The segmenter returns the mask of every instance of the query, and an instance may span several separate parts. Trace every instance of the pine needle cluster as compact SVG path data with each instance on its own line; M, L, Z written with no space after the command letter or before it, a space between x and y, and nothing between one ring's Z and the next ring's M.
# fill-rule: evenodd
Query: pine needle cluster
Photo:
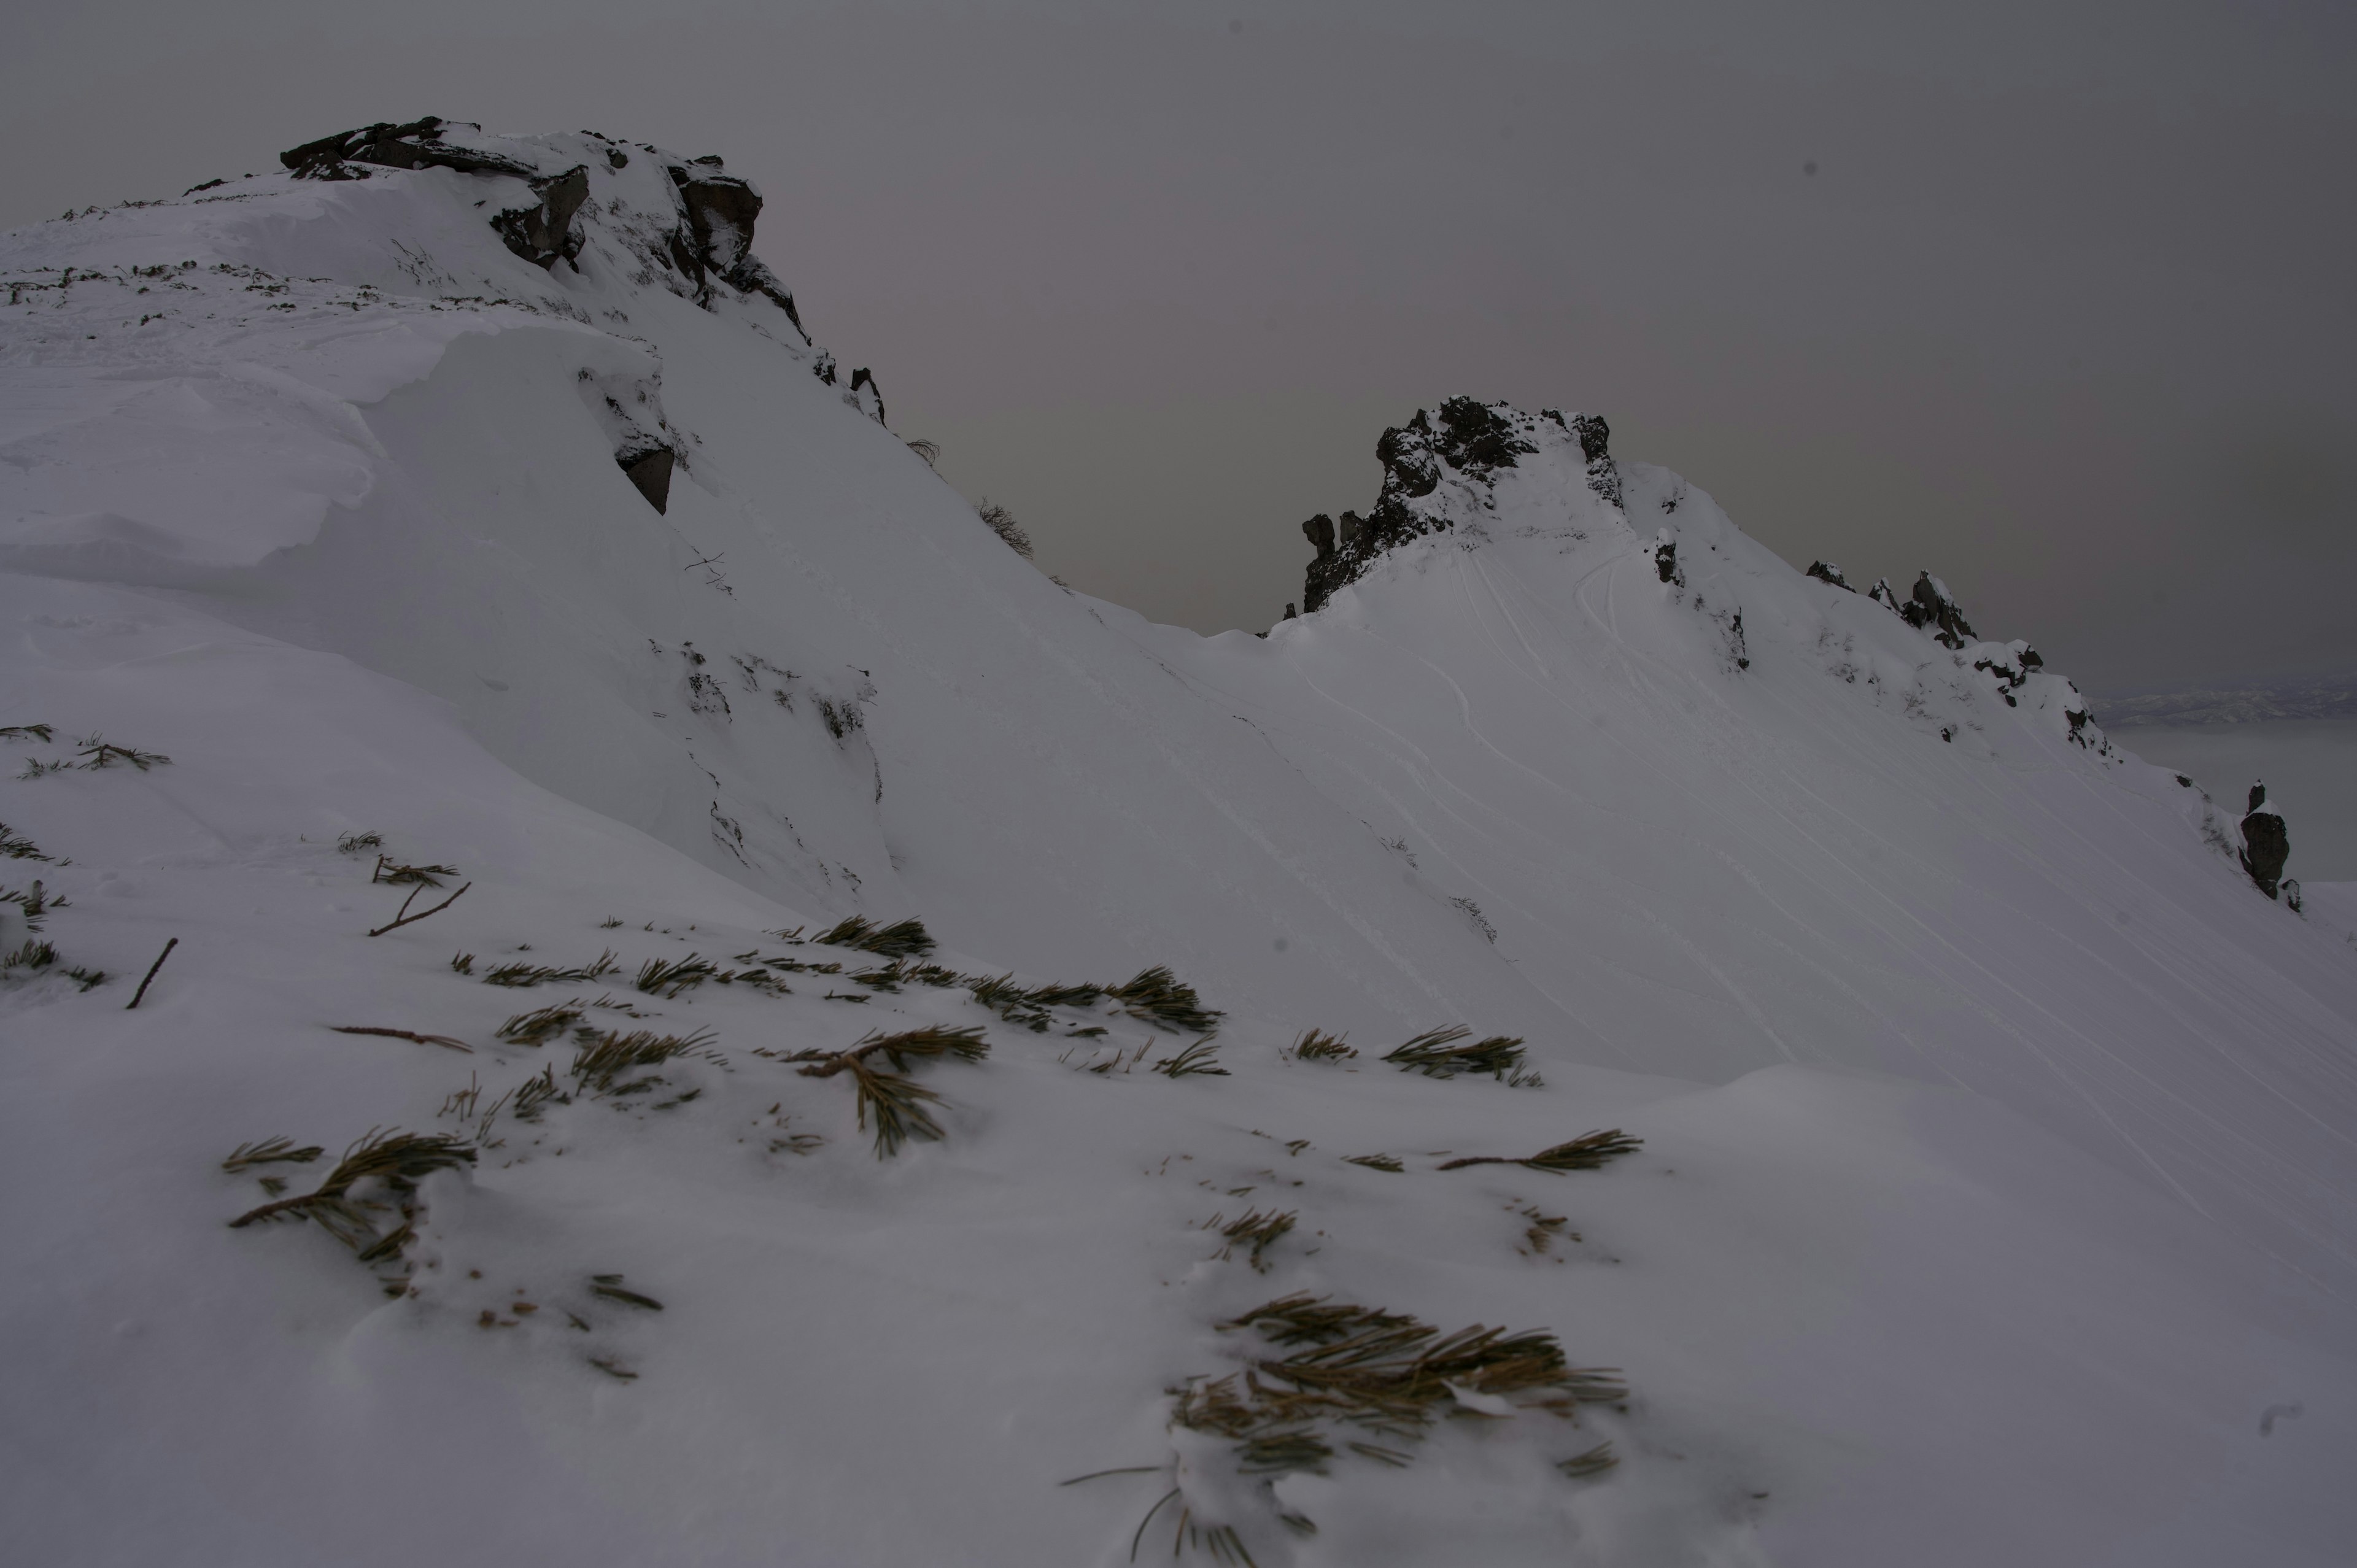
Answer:
M1223 1261L1231 1257L1236 1246L1248 1248L1247 1261L1255 1273L1268 1272L1264 1258L1266 1251L1297 1227L1298 1216L1297 1211L1271 1211L1265 1214L1254 1208L1235 1221L1223 1223L1224 1216L1216 1216L1203 1228L1217 1229L1227 1243L1217 1256Z
M803 1077L824 1078L847 1073L853 1078L860 1128L866 1130L873 1119L876 1153L879 1159L895 1155L909 1140L939 1141L946 1135L928 1108L944 1103L942 1096L908 1076L915 1062L952 1058L967 1062L981 1062L990 1050L978 1026L953 1029L934 1026L888 1036L871 1033L852 1048L838 1052L805 1051L785 1059L806 1062L799 1070ZM876 1067L870 1059L879 1056L889 1067Z
M1469 1156L1448 1161L1437 1168L1444 1171L1482 1165L1512 1165L1553 1174L1598 1169L1612 1159L1641 1150L1643 1142L1617 1129L1595 1131L1528 1157Z
M1569 1419L1582 1403L1617 1403L1627 1399L1627 1387L1615 1369L1573 1368L1552 1333L1471 1326L1446 1335L1413 1317L1297 1293L1278 1298L1219 1326L1222 1330L1254 1329L1284 1354L1252 1356L1243 1370L1215 1379L1198 1377L1172 1389L1172 1424L1229 1439L1245 1473L1323 1472L1344 1432L1357 1429L1386 1442L1345 1441L1348 1449L1383 1464L1405 1465L1411 1456L1390 1444L1418 1442L1439 1416L1484 1412L1461 1400L1467 1394L1506 1400Z
M0 857L49 862L54 858L41 852L32 841L9 828L5 822L0 822Z
M920 920L911 918L879 927L863 917L849 916L826 931L808 939L812 944L851 948L870 952L888 959L920 958L933 950L937 945Z
M1291 1047L1291 1054L1296 1059L1308 1061L1338 1062L1357 1058L1360 1052L1346 1044L1343 1036L1311 1028L1303 1031Z
M563 1004L554 1004L511 1016L495 1031L495 1037L511 1044L538 1048L553 1038L559 1037L580 1022L585 1014L577 998Z
M641 1029L630 1033L582 1031L570 1073L576 1090L601 1098L614 1098L650 1091L665 1080L659 1076L639 1079L632 1075L685 1055L713 1056L708 1047L715 1036L709 1030L699 1030L686 1036L660 1035Z
M1203 1008L1196 990L1178 981L1169 967L1157 965L1143 971L1123 985L1106 988L1103 994L1132 1017L1177 1032L1210 1034L1224 1015L1221 1011Z
M414 1235L416 1182L435 1171L469 1166L478 1159L474 1146L454 1136L373 1129L349 1147L317 1190L260 1205L230 1222L232 1229L291 1219L315 1222L351 1250L361 1262L371 1264L398 1260ZM242 1147L223 1167L244 1157L237 1168L270 1161L306 1163L320 1152L316 1148L292 1149L283 1138ZM380 1232L378 1217L391 1210L399 1219L390 1230ZM404 1287L400 1281L387 1279L387 1289L396 1294Z
M609 949L590 964L576 968L563 968L512 962L495 967L482 977L485 983L511 988L529 988L550 983L587 983L619 970L619 964ZM469 961L462 972L470 972L472 955L461 955ZM459 968L458 960L453 960L453 968Z
M1491 1036L1470 1045L1457 1045L1471 1033L1463 1026L1447 1026L1424 1033L1384 1055L1382 1060L1434 1079L1449 1079L1465 1073L1486 1073L1504 1082L1524 1061L1521 1037Z

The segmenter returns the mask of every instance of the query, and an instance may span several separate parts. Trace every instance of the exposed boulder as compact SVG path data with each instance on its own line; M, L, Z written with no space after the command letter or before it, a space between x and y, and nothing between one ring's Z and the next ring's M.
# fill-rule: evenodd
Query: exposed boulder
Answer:
M1664 585L1684 583L1678 569L1675 541L1663 530L1657 537L1653 555L1654 561L1660 579Z
M652 446L642 450L622 449L612 457L622 468L622 476L639 488L639 493L655 511L670 511L672 508L672 465L679 461L679 454L665 446Z
M1303 532L1313 547L1316 559L1322 561L1331 556L1336 550L1336 534L1333 521L1329 515L1321 512L1304 521L1302 525Z
M1867 594L1869 599L1882 606L1896 615L1905 616L1900 602L1886 578L1878 577Z
M583 241L573 221L589 192L587 166L577 166L562 174L531 181L537 203L528 208L504 210L491 221L511 252L544 268L553 268L558 260L573 261L579 253Z
M1805 575L1826 583L1835 587L1855 593L1856 589L1846 582L1845 575L1838 566L1822 560L1814 560L1806 570Z
M2256 781L2250 789L2247 813L2240 823L2244 845L2239 854L2240 863L2260 890L2272 899L2277 897L2288 854L2288 835L2282 815L2266 809L2266 791L2263 781Z
M616 460L624 474L660 515L667 511L667 497L677 455L668 446L658 446L640 449L626 448L616 455Z

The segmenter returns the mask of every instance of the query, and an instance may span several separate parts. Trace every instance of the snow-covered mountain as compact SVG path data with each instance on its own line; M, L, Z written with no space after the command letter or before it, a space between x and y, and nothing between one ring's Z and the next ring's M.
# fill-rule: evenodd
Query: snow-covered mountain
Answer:
M425 121L297 147L287 170L0 237L0 725L21 779L0 784L10 1270L6 1539L28 1560L82 1562L1112 1563L1169 1550L1258 1563L2338 1563L2354 1513L2336 1478L2357 1444L2357 898L2314 887L2298 914L2244 875L2235 813L2117 747L2026 642L1983 640L1934 577L1906 596L1782 564L1675 475L1613 456L1602 419L1458 400L1383 435L1384 487L1367 515L1313 520L1307 616L1207 639L1060 588L1008 549L889 427L876 380L812 344L771 257L819 242L720 164L589 134L512 138ZM1446 1338L1469 1324L1554 1338Z

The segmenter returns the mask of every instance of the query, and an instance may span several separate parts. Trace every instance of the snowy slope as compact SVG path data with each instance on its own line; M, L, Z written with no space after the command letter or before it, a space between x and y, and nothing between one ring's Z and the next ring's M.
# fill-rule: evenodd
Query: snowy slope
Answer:
M330 181L264 177L0 239L0 714L11 758L72 761L85 735L171 757L0 783L31 858L0 860L0 886L42 878L57 961L0 981L7 1095L11 1554L65 1561L1113 1562L1173 1542L1274 1563L2333 1563L2351 1513L2330 1478L2352 1448L2356 958L2341 927L2264 899L2218 846L2232 820L2069 716L2084 704L2011 643L1945 645L1864 596L1794 574L1670 474L1589 460L1568 424L1512 414L1531 451L1478 473L1443 465L1406 539L1304 619L1204 640L1059 589L1003 547L803 336L780 285L679 190L725 175L639 145L440 133L462 163ZM1257 1333L1215 1326L1295 1291L1461 1324L1553 1330L1575 1364L1620 1368L1633 1392L1556 1418L1463 1384L1421 1442L1324 1423L1330 1461L1247 1476L1216 1432L1172 1425L1169 1391L1234 1369ZM302 1192L371 1127L452 1134L477 1158L419 1182L402 1243L364 1269L318 1225L227 1228L274 1171ZM947 1136L877 1159L845 1074L814 1079L780 1057L926 1025L984 1030L987 1058L916 1068ZM997 1012L947 972L1111 983L1164 962L1222 1010L1214 1075L1163 1076L1191 1037L1102 1001ZM572 1071L579 1045L498 1040L502 1019L578 996L584 1027L712 1037L601 1091ZM1412 1032L1456 1021L1523 1037L1540 1083L1400 1074L1376 1058ZM852 915L925 919L942 984L773 935ZM1619 1126L1645 1146L1593 1172L1437 1165ZM584 176L571 259L537 266L492 227ZM412 889L371 881L379 849L468 891L443 914L372 938ZM764 979L637 990L640 964L694 953ZM614 972L518 990L483 983L500 962L581 966L610 949ZM221 1170L233 1145L278 1134L326 1148L313 1164ZM660 445L678 464L659 513L619 465ZM1322 1065L1288 1049L1304 1027L1347 1031L1360 1057ZM1297 1217L1258 1257L1218 1232L1247 1214ZM568 1097L521 1118L514 1091L545 1069ZM1575 1477L1555 1466L1609 1440L1620 1464ZM124 1011L136 974L177 936L145 1002ZM1412 1448L1404 1471L1342 1444Z

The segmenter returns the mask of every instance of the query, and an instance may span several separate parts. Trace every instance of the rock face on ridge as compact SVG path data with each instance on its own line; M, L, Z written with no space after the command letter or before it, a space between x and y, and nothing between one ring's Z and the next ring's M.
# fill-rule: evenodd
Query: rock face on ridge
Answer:
M1339 527L1323 512L1301 524L1317 554L1307 569L1303 609L1315 613L1337 589L1359 578L1375 560L1403 542L1456 527L1460 513L1479 514L1500 472L1541 451L1541 441L1577 440L1590 489L1610 505L1620 505L1619 478L1609 453L1609 428L1602 417L1544 410L1534 417L1509 406L1461 397L1447 400L1435 413L1419 409L1405 425L1385 429L1375 449L1385 472L1377 502L1366 519L1346 510Z
M368 179L376 169L447 168L459 174L523 179L535 200L496 211L490 222L511 252L544 268L577 258L583 241L574 220L590 194L586 164L548 171L487 145L479 125L428 116L407 124L380 123L304 144L280 154L281 162L296 177L331 181ZM783 310L808 346L792 293L750 251L763 199L749 181L726 173L722 157L708 156L663 166L673 191L674 211L644 252L649 261L677 273L696 302L709 307L715 283L769 299ZM632 163L630 148L590 132L605 147L608 167L619 172ZM656 150L641 144L639 151L654 157Z

